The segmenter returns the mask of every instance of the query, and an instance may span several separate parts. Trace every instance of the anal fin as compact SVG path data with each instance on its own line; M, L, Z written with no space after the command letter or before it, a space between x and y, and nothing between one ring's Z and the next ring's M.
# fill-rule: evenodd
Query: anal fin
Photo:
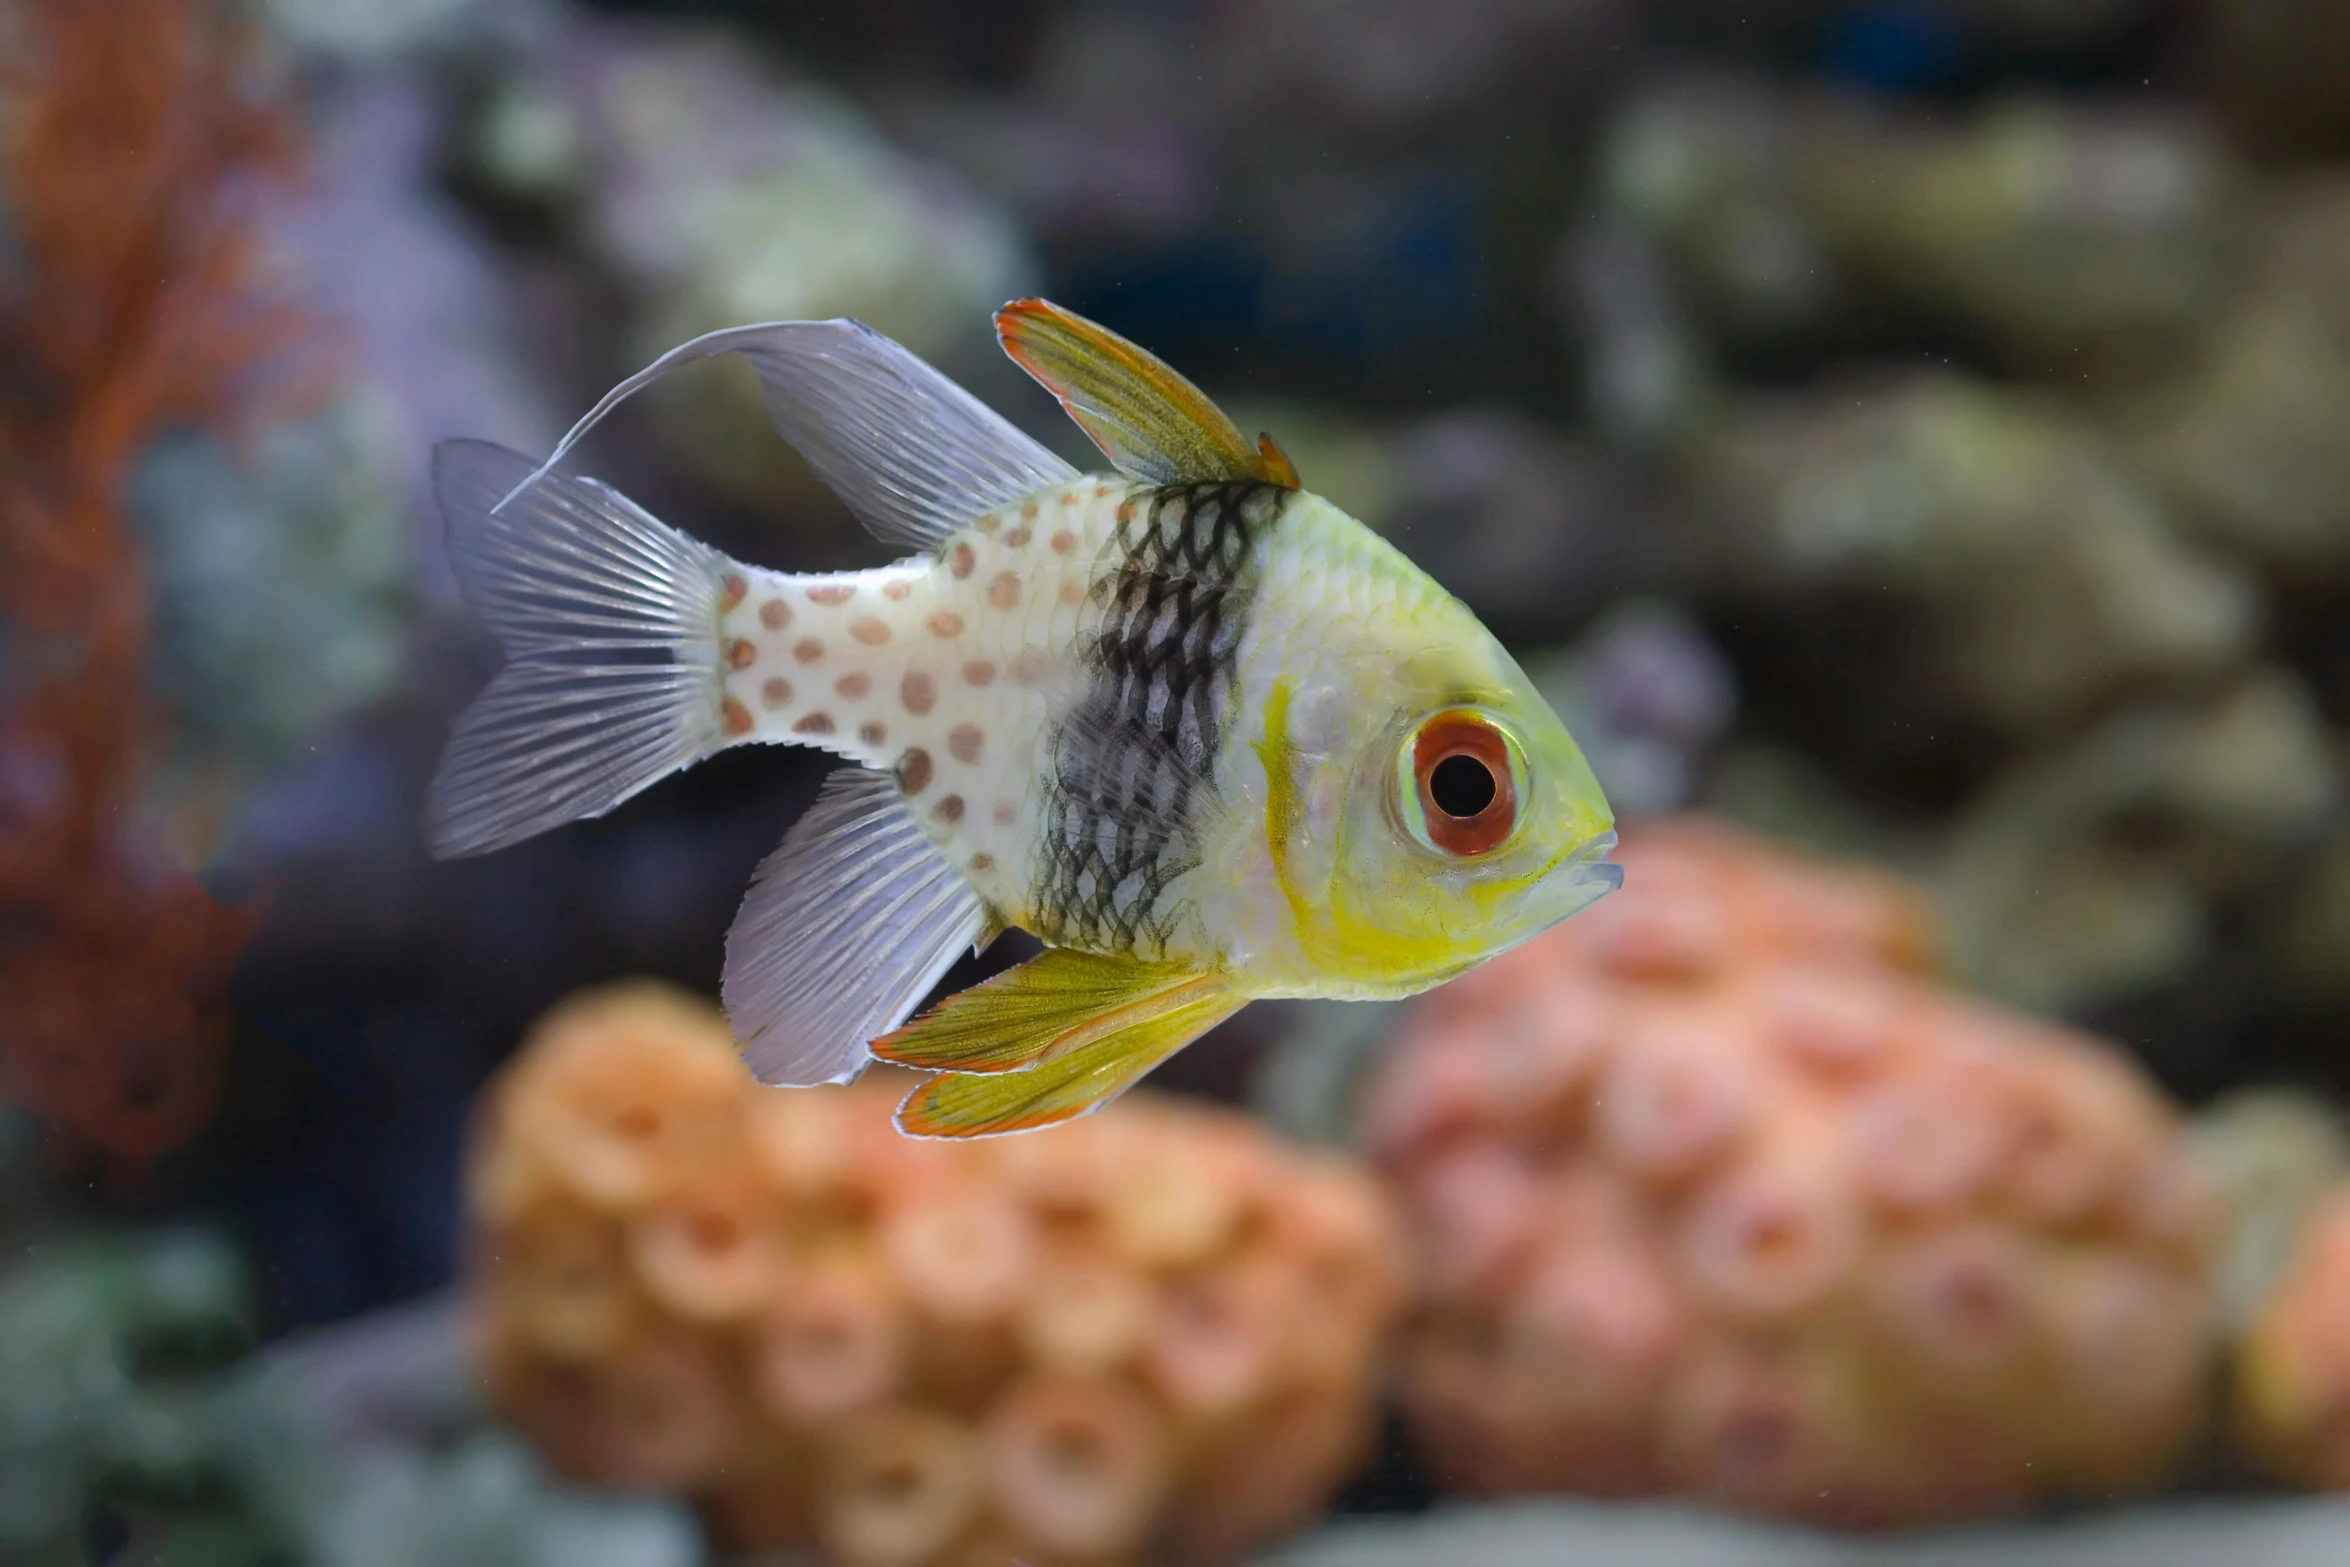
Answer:
M871 1044L875 1057L919 1069L965 1073L996 1073L1019 1070L1060 1057L1125 1028L1147 1022L1223 989L1222 981L1179 965L1153 963L1051 947L1038 957L950 997L913 1022Z
M901 1105L897 1118L900 1129L911 1136L944 1138L992 1136L1041 1128L1079 1117L1114 1099L1172 1054L1245 1005L1247 1001L1219 985L1023 1070L988 1073L945 1073L914 1091Z
M850 1080L868 1063L867 1041L901 1023L961 955L990 930L994 917L965 878L925 835L890 774L852 766L836 771L775 852L761 864L727 940L722 998L748 1062L763 1083L801 1085Z

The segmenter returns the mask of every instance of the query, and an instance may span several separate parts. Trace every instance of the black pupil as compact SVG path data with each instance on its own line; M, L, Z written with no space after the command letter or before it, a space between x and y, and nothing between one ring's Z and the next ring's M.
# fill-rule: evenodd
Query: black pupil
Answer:
M1484 763L1469 755L1453 755L1441 760L1431 772L1428 785L1430 798L1439 810L1451 817L1464 819L1477 817L1493 802L1497 791L1495 779Z

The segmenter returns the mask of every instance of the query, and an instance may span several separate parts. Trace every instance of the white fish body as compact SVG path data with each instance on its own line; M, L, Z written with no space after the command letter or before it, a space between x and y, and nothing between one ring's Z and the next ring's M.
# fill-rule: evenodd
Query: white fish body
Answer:
M542 466L482 442L445 442L435 459L454 567L510 661L459 724L427 807L427 838L439 855L483 852L604 809L720 748L759 741L815 745L850 761L762 865L728 939L724 1000L753 1067L769 1082L852 1078L874 1054L947 1073L909 1099L901 1124L935 1135L986 1135L1080 1115L1253 996L1397 996L1428 987L1567 915L1613 884L1606 806L1571 740L1489 632L1402 555L1298 483L1269 439L1252 448L1190 384L1115 335L1033 300L998 316L1008 350L1060 396L1120 471L1080 475L902 349L853 322L781 323L714 334L677 350L609 394ZM680 362L732 350L752 359L778 427L875 533L918 553L871 571L801 576L744 566L661 524L605 485L550 470L611 405ZM1009 924L1042 936L1046 954L899 1027L960 954ZM1476 788L1438 787L1448 767Z

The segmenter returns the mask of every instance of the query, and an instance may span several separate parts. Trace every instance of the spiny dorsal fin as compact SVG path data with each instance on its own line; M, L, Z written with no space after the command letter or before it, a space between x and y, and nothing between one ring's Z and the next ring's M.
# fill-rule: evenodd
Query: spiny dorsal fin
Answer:
M1254 447L1204 393L1160 359L1110 330L1040 298L1006 304L995 316L999 340L1009 356L1057 398L1067 412L1121 471L1153 484L1252 479L1298 488L1295 470L1268 437Z

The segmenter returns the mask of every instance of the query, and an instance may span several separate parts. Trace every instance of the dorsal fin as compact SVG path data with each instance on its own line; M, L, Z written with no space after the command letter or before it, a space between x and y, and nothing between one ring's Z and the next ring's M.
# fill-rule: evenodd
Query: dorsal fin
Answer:
M1120 471L1153 484L1252 479L1297 488L1296 472L1269 437L1254 446L1206 395L1162 360L1108 329L1039 298L1004 305L995 317L999 340L1009 356L1049 391Z

